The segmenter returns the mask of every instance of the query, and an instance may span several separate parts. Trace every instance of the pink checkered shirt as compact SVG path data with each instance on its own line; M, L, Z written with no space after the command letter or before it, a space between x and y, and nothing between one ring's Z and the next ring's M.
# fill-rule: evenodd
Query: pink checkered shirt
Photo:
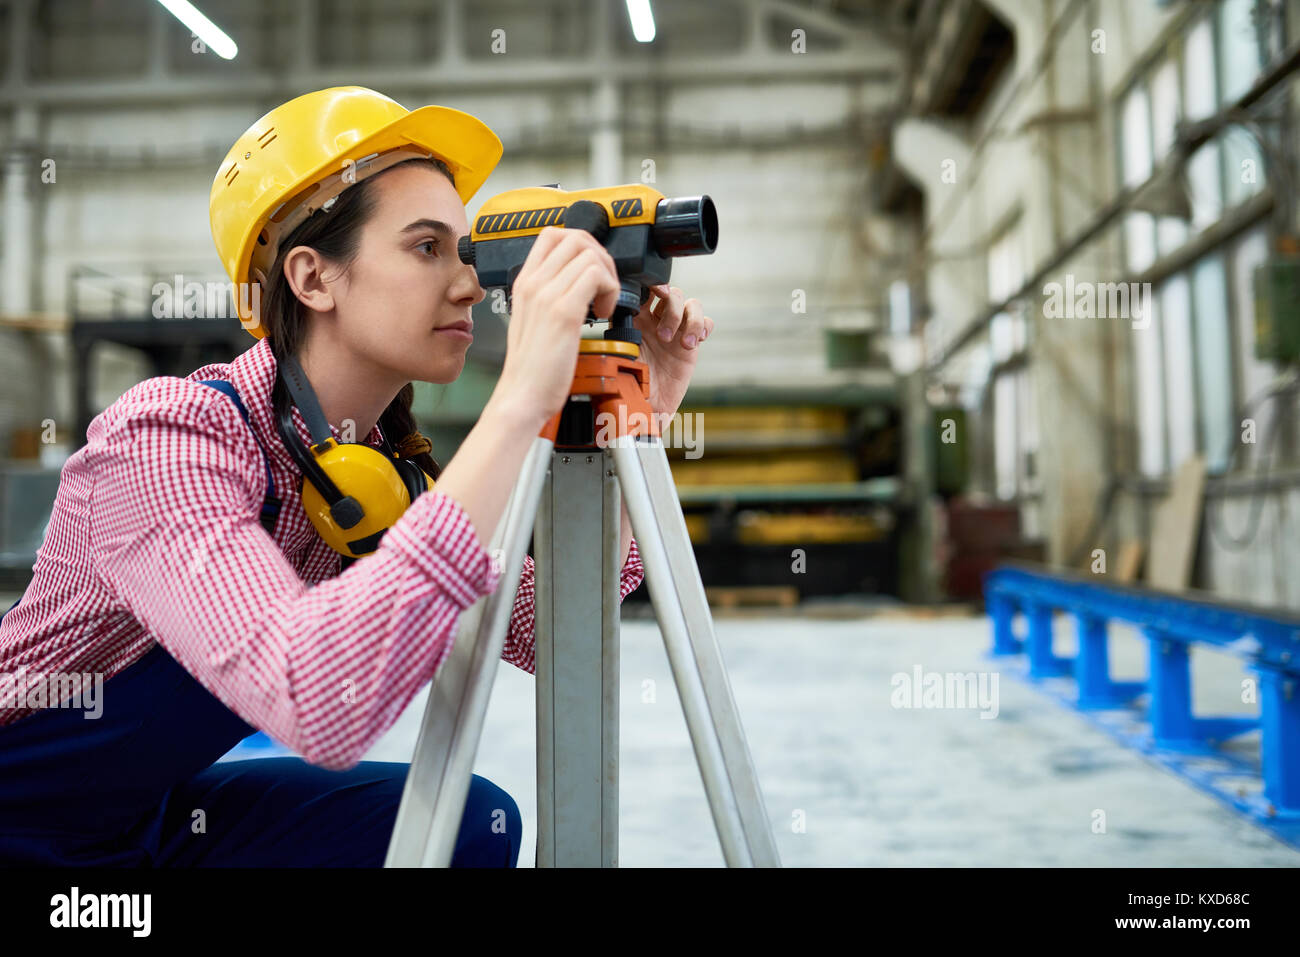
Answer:
M301 507L299 470L274 429L271 393L277 367L267 339L262 339L232 362L201 367L185 378L153 377L136 385L90 423L86 444L65 463L48 530L35 562L34 578L20 603L0 620L0 671L100 673L106 682L159 644L231 710L319 767L351 768L398 717L449 654L460 612L494 589L501 576L460 504L435 489L417 498L373 552L341 572L341 557L320 538ZM526 558L502 658L527 672L534 673L534 564ZM282 509L271 538L258 521L267 486L262 448L266 449ZM260 447L231 400L198 379L230 380L247 406ZM635 540L621 574L620 601L642 582L643 570ZM10 724L36 709L0 707L0 725ZM297 409L294 421L304 444L311 436ZM378 447L382 434L376 425L365 442Z

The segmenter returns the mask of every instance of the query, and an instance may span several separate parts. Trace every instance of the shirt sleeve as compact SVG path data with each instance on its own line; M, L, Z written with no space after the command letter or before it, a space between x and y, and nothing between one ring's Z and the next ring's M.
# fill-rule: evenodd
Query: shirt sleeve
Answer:
M145 380L173 384L135 398L128 414L115 415L93 431L88 463L93 475L88 536L93 568L120 604L201 684L250 725L262 729L316 765L331 769L352 768L433 676L451 649L460 612L496 587L499 576L464 509L451 496L433 491L419 497L387 532L377 550L332 579L308 587L257 519L266 486L261 450L231 402L203 386L178 390L175 380Z
M535 674L535 563L533 557L526 555L502 655L503 659L531 674ZM620 603L643 582L644 570L635 539L632 537L627 559L620 573Z

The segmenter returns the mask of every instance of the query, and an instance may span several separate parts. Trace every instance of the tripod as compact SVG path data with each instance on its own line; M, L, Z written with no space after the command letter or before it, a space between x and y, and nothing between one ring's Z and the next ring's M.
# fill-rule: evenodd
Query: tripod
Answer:
M775 842L733 698L657 422L648 404L648 370L634 341L582 339L569 400L533 442L489 549L505 563L497 589L463 612L455 643L432 685L384 866L449 866L460 825L475 757L532 527L535 545L538 838L537 866L617 867L618 834L619 580L620 500L626 505L726 864L730 866L780 866Z

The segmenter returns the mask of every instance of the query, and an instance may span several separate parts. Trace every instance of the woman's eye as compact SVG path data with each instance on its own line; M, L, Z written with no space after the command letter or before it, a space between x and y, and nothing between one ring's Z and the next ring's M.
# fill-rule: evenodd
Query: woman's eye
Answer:
M418 248L422 250L429 246L429 253L433 254L437 251L438 244L436 240L427 240L419 244Z

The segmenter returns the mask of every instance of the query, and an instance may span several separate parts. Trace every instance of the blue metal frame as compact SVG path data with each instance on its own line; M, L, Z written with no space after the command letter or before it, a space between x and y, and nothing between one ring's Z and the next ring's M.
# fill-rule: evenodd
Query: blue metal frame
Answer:
M1007 564L985 576L984 592L993 630L992 656L1029 655L1024 677L1063 702L1079 708L1092 723L1229 805L1286 843L1300 848L1300 616L1290 612L1237 605L1193 592L1179 594L1129 587L1023 565ZM1246 670L1258 678L1259 717L1193 715L1188 651L1195 641L1242 659ZM1148 675L1145 681L1116 681L1110 677L1107 637L1109 621L1123 621L1139 628L1148 642ZM1074 616L1078 631L1078 653L1071 658L1056 655L1052 647L1052 617L1058 609ZM1261 733L1258 760L1221 750L1221 742L1257 730ZM1025 638L1016 637L1012 623L1017 612L1026 616Z

